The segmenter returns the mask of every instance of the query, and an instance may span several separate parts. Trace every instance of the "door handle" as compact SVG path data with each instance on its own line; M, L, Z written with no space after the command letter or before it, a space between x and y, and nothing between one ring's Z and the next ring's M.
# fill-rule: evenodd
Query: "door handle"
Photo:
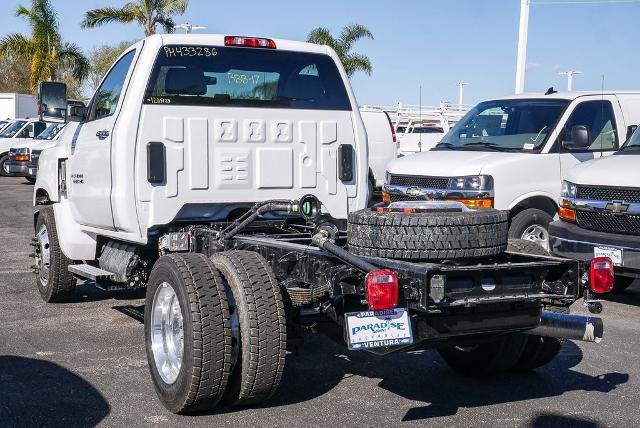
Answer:
M96 132L96 137L97 137L101 140L106 139L110 134L111 133L107 130L101 130Z

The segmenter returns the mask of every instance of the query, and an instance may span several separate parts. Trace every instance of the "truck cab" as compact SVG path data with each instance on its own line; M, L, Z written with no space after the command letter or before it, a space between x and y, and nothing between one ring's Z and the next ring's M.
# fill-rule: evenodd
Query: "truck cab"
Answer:
M365 207L367 202L367 158L366 135L353 93L336 54L327 47L292 41L213 35L153 35L127 49L107 73L80 120L69 124L57 146L41 154L34 198L37 203L53 204L59 231L69 228L72 232L62 233L61 248L71 260L92 260L97 258L97 237L108 237L145 245L158 228L181 222L223 220L261 200L300 197L311 192L318 196L328 216L345 220L348 212Z
M510 212L509 237L530 240L549 250L548 226L556 214L560 195L562 174L582 162L610 155L619 149L640 120L640 93L628 92L611 92L603 93L547 91L544 95L531 94L519 95L482 102L469 111L446 135L438 145L428 152L397 159L388 165L383 196L388 201L423 199L442 199L457 200L473 208L496 208Z
M585 261L598 257L609 257L613 263L616 276L615 287L619 290L627 288L635 279L640 277L640 189L638 167L640 151L640 132L636 131L628 142L618 151L611 156L583 163L571 169L565 174L562 188L559 211L559 219L549 226L551 249L554 254Z

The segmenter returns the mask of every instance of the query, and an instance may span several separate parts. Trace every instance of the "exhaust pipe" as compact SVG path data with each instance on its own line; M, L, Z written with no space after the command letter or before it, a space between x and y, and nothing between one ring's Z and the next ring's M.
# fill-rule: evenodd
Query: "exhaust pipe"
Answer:
M535 328L524 332L527 334L564 339L569 339L582 341L599 343L603 337L603 323L602 318L559 313L543 310L541 316L539 325Z

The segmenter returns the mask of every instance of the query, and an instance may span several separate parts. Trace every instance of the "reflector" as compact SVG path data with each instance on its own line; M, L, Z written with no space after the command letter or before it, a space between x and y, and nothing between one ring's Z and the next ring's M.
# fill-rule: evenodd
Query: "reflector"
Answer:
M389 269L383 269L371 272L366 277L366 294L369 307L373 310L378 310L391 309L396 307L398 302L398 281L397 274L393 271Z
M590 288L595 293L608 293L614 288L614 265L610 258L606 257L597 257L591 260L590 269Z

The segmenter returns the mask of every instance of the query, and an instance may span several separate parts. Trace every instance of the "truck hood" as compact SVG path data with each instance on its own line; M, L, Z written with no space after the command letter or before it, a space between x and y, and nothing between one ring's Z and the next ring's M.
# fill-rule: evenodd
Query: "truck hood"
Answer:
M638 169L638 163L640 160L640 155L636 154L615 154L582 163L570 169L565 175L565 179L575 184L613 186L620 187L640 187L640 172Z
M23 148L29 148L32 150L43 150L53 146L57 143L57 139L51 140L47 140L29 139L27 140L20 143L22 144L15 144L11 146L12 149Z
M387 171L394 174L441 176L454 176L475 175L483 173L490 173L493 168L499 165L511 162L522 157L531 156L533 154L526 153L474 151L444 150L436 150L411 155L396 159L387 165Z

